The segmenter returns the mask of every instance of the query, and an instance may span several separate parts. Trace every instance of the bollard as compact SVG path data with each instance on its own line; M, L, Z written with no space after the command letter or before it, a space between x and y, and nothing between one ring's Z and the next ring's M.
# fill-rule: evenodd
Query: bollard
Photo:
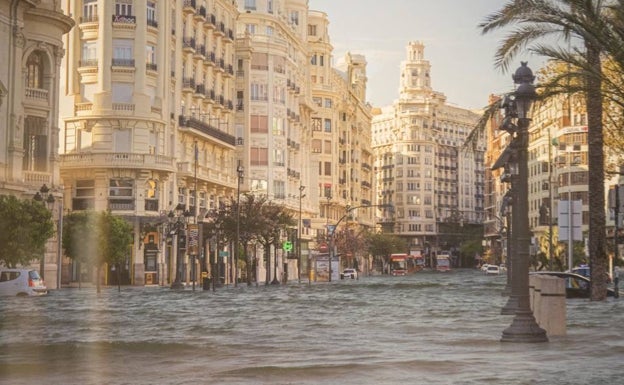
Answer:
M536 320L539 325L539 318L540 320L539 314L540 310L541 288L541 280L542 276L536 275L529 275L529 293L530 307Z
M546 276L539 276L535 286L539 288L539 298L534 298L534 315L539 326L545 330L549 336L561 336L566 335L566 297L565 280L561 278Z

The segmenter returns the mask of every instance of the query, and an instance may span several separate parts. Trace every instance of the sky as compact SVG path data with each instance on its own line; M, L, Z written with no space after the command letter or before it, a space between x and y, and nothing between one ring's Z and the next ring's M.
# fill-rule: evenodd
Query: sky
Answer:
M510 72L504 73L494 65L494 56L500 42L509 31L504 30L482 35L478 25L489 15L499 10L506 1L500 0L309 0L309 10L323 11L328 15L330 42L334 48L333 59L335 64L348 52L365 55L368 81L367 101L377 107L391 105L398 97L398 92L401 61L405 60L407 44L411 41L422 41L425 46L425 59L431 63L431 84L433 89L446 95L448 103L470 109L477 109L487 106L489 94L502 94L513 90L512 72L520 65L520 60L527 61L535 74L543 62L540 58L518 56L510 67Z

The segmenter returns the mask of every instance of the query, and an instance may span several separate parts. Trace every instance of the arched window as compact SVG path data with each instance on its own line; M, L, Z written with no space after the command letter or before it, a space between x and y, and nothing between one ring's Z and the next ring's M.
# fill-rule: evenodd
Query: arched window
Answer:
M43 56L40 51L36 51L31 53L27 61L27 73L26 86L29 88L43 89L43 72L44 74Z

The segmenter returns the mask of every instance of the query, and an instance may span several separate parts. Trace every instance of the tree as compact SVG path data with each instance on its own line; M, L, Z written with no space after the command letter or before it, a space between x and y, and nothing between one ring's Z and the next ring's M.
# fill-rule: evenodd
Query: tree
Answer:
M496 65L505 70L514 57L525 48L534 53L573 65L579 72L566 75L571 77L580 75L585 93L588 119L589 198L590 223L589 228L589 247L591 251L592 281L591 300L602 300L606 298L606 281L605 277L607 256L606 250L604 180L604 168L601 89L603 77L601 62L601 54L610 49L605 43L612 44L617 41L612 24L613 9L607 6L608 1L594 0L515 0L507 2L499 11L488 16L480 26L484 34L505 27L515 27L500 45L495 58ZM577 38L582 45L563 48L555 43L561 40L570 42L572 38ZM617 47L622 47L621 40Z
M100 279L101 269L104 264L117 265L124 261L129 255L133 237L133 227L123 219L113 215L109 212L82 211L69 214L64 220L63 243L65 255L77 263L80 271L82 264L96 268L97 274L96 282L97 292L101 292Z
M10 267L15 267L19 265L28 265L34 260L43 257L47 240L54 234L54 227L50 211L41 203L30 200L22 200L10 195L0 195L0 263Z
M112 215L109 211L99 213L98 224L98 247L99 253L96 254L97 284L97 292L100 293L100 279L101 267L105 264L116 266L116 270L119 274L120 268L120 264L128 258L133 240L133 227L122 218ZM120 281L118 276L118 286Z
M92 266L95 260L97 244L96 236L97 224L97 213L93 211L79 211L70 213L64 218L63 227L63 236L62 243L64 254L74 262L78 268L78 279L80 287L82 280L82 270L83 266Z
M367 239L367 251L373 256L374 260L380 262L381 268L387 263L390 255L394 253L406 253L408 249L408 245L406 240L394 234L378 233L370 233Z

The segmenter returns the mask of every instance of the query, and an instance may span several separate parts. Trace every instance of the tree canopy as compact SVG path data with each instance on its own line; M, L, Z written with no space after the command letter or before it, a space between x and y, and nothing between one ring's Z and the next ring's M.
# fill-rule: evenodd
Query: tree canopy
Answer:
M41 203L31 200L21 200L11 195L0 195L0 263L10 267L15 267L19 265L29 265L33 260L41 258L45 250L45 244L54 233L54 226L51 212Z

